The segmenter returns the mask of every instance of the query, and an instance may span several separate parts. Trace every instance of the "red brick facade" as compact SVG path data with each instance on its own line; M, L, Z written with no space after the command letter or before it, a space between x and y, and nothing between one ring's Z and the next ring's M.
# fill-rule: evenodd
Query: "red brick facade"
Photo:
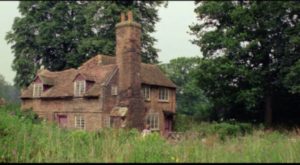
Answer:
M58 122L62 127L83 129L91 131L97 130L105 127L124 128L136 128L141 130L147 122L162 134L166 133L172 129L173 114L175 114L176 102L175 94L176 86L161 72L157 66L148 64L141 63L141 58L140 54L141 50L141 25L132 20L132 13L128 11L127 20L123 14L121 22L116 25L116 57L98 55L89 60L77 69L73 69L57 72L51 72L47 70L40 70L35 79L22 93L21 97L22 101L22 109L32 108L39 116L48 120ZM35 83L43 83L43 91L41 95L33 97L34 87ZM143 87L150 87L150 100L145 100L143 94ZM167 93L164 94L164 100L159 100L159 89L166 88ZM76 89L84 90L83 95L74 95ZM75 84L79 81L83 81L82 85ZM154 114L151 118L148 114Z

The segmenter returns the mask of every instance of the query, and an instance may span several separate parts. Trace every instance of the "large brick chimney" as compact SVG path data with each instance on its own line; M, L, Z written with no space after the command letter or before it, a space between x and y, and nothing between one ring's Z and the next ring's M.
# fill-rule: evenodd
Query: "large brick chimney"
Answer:
M119 78L118 82L119 94L119 106L128 108L127 117L126 116L127 127L132 128L142 129L144 122L144 101L141 95L141 51L141 25L133 21L133 16L131 11L127 11L127 20L124 13L121 14L121 22L116 25L116 62L119 70L118 71Z

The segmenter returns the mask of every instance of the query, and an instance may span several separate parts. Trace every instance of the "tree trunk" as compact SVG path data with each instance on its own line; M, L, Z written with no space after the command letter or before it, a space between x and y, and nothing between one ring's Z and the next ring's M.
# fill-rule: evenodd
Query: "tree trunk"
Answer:
M272 123L272 105L271 107L272 103L272 97L269 95L267 95L265 99L265 125L266 127L270 127Z

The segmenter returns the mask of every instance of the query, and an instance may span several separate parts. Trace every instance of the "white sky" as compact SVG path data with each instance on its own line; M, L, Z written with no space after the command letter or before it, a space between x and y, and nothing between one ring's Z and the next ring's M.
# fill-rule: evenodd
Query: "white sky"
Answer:
M175 58L185 56L185 57L198 56L201 54L200 49L195 45L191 44L190 40L194 37L187 33L189 30L189 25L196 21L196 16L194 12L195 5L193 1L170 1L167 8L162 7L159 11L159 17L162 19L156 25L156 32L152 35L158 40L154 47L160 49L159 56L158 60L162 62L162 63L166 63ZM15 74L11 67L14 57L9 45L7 43L5 39L5 35L11 29L13 22L14 18L20 15L17 8L19 3L18 1L0 1L0 57L0 74L3 75L6 81L12 84Z

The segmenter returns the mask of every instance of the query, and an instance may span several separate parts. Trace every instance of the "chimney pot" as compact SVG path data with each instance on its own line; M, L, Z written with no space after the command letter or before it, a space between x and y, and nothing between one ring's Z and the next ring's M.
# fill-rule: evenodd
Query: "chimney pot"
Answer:
M124 22L125 20L125 14L123 13L121 13L121 22Z
M128 11L127 14L128 21L132 22L133 20L133 16L132 11Z

